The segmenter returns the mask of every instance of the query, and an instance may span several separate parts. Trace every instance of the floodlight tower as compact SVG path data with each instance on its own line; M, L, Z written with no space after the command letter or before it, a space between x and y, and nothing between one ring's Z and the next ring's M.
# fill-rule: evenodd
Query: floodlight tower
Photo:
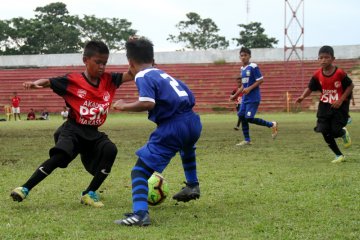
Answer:
M292 109L293 95L297 95L303 90L304 86L304 68L303 64L304 56L304 0L285 0L285 14L284 57L284 62L287 79L289 88L286 94L287 109L288 113Z
M246 0L246 22L248 25L249 21L250 7L250 0Z
M284 60L287 61L296 59L297 60L303 61L304 57L304 0L285 0L285 24L284 47Z

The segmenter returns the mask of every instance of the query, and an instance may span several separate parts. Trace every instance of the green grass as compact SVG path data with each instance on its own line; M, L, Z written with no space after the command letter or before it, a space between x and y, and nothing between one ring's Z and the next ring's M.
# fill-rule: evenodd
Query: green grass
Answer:
M73 161L67 169L57 169L44 181L34 188L27 199L21 203L13 202L9 196L11 190L25 182L42 161L48 159L48 151L53 145L53 133L63 120L53 116L50 121L0 122L0 195L0 239L360 239L360 206L359 202L360 190L360 143L360 113L352 113L353 121L349 128L353 143L352 147L343 151L347 158L347 162L340 164L329 163L334 157L323 140L321 134L317 134L312 130L315 124L315 113L281 114L260 114L256 116L269 120L277 119L280 131L277 139L273 142L269 128L250 125L254 145L242 148L234 145L242 139L241 132L232 130L237 118L235 114L214 114L202 115L203 129L202 137L197 145L198 171L202 194L199 200L186 203L177 203L170 198L160 205L150 208L152 225L146 228L135 228L116 226L113 221L122 217L123 213L131 211L131 197L130 172L136 160L135 151L144 144L155 125L148 121L145 114L112 114L102 128L118 146L119 152L111 174L100 189L105 207L101 209L95 209L81 205L79 201L80 192L86 187L92 178L83 168L78 158ZM169 183L171 195L181 189L184 178L180 160L177 154L163 174Z

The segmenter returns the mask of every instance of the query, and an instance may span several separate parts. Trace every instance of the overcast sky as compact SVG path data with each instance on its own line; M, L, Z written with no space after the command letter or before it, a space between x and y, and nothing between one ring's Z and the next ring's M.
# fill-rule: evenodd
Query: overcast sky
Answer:
M35 7L44 6L52 2L62 2L66 4L70 15L94 15L99 18L124 18L131 22L133 29L138 30L138 34L145 36L152 40L155 46L155 51L171 51L182 48L182 45L171 43L166 40L169 34L177 35L178 31L175 25L183 20L187 20L186 14L190 12L198 13L202 19L209 18L213 20L220 30L218 35L225 36L230 42L230 49L238 48L231 39L239 37L240 28L237 24L246 24L250 22L261 22L268 37L273 37L280 41L276 47L284 47L292 44L284 36L285 25L289 27L289 37L294 44L301 35L296 32L301 28L295 21L289 26L291 13L289 5L285 4L285 0L139 0L135 1L113 0L64 0L60 1L48 0L15 0L7 2L0 7L0 19L4 20L16 17L33 18ZM298 13L300 24L304 21L304 43L305 47L328 45L360 45L360 27L358 26L360 10L360 0L304 0ZM295 9L302 0L289 0L290 5ZM286 11L288 18L284 19ZM301 45L302 37L299 42ZM304 5L304 11L301 10Z

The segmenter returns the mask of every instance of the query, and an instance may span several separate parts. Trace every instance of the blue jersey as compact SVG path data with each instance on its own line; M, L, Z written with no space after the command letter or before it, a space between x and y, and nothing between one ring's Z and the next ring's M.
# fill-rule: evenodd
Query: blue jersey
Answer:
M250 87L252 85L257 81L261 80L264 78L263 77L258 66L254 63L251 63L246 66L242 66L241 69L242 84L244 88ZM255 102L260 102L261 98L260 92L260 88L256 87L251 91L247 94L243 95L242 103L246 103Z
M192 112L192 109L195 104L195 99L192 93L184 83L175 79L161 70L154 68L148 68L136 74L135 80L139 93L139 101L150 101L155 103L155 107L149 111L148 119L158 124L165 121L179 117L187 113Z

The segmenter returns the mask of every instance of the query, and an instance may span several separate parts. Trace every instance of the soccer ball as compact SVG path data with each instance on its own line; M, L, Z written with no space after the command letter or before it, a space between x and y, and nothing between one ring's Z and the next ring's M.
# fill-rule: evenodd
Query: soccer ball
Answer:
M161 203L165 200L169 193L168 183L166 181L162 175L156 172L148 179L148 190L149 188L148 195L148 203L153 206L157 205Z

